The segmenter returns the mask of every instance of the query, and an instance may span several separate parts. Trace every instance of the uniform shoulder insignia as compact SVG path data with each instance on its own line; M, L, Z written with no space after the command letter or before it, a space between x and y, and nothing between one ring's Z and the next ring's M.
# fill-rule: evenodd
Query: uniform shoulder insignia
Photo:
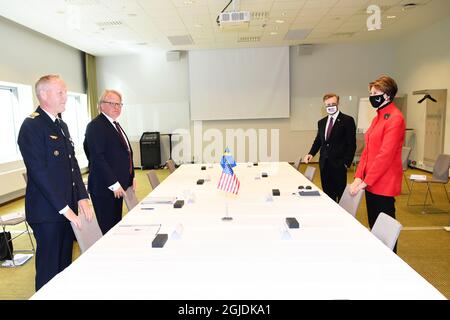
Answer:
M384 119L387 119L385 120L389 119L390 115L389 113L388 113L384 115Z
M28 117L33 119L38 116L41 115L37 112L33 112L33 113L28 116Z

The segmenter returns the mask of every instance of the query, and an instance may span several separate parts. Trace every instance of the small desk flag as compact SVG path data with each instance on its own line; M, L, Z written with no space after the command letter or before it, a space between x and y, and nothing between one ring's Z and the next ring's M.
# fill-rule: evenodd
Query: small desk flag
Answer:
M225 150L220 163L223 169L217 188L224 191L233 193L238 194L240 183L232 168L236 166L236 163L229 151L228 146Z

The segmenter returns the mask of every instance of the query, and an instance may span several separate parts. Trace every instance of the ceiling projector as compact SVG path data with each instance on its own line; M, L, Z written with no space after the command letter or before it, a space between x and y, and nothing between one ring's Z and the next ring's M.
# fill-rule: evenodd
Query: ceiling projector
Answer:
M219 25L222 30L227 31L244 30L249 28L250 20L250 11L231 11L229 12L224 12L220 13L219 18Z

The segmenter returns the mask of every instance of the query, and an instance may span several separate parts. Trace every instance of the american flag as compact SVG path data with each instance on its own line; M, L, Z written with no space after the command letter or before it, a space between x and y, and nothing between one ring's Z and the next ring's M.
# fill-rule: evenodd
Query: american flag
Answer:
M240 185L240 183L232 168L232 166L227 159L228 158L230 157L229 153L226 148L226 150L224 156L223 156L221 161L221 165L223 169L217 188L224 191L229 192L236 194L238 193ZM233 159L234 166L236 165Z

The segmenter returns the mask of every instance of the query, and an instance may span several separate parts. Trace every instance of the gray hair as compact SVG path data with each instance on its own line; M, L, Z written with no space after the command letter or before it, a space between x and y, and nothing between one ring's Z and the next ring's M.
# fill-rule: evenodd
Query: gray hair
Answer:
M61 79L59 75L55 75L52 74L43 76L36 82L35 87L35 91L38 98L40 98L40 91L44 90L47 88L48 84L55 80L59 80Z

